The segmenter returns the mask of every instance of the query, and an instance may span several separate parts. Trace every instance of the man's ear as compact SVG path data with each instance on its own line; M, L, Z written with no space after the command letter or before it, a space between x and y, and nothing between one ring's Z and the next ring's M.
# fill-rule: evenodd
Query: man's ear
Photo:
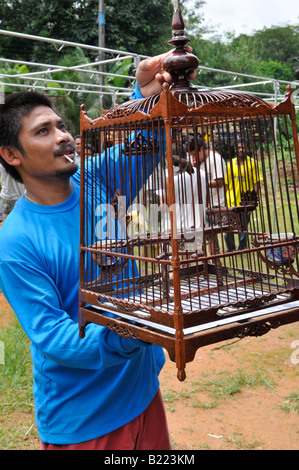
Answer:
M10 147L0 146L0 154L1 156L9 165L14 166L19 166L21 163L20 156L20 152L16 149L12 147Z

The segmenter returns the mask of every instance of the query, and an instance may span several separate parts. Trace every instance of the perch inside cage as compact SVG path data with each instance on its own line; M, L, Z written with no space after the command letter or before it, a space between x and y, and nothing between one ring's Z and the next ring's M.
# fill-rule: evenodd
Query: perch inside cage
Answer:
M230 338L264 334L273 328L299 320L299 203L298 198L299 148L291 87L281 105L272 105L250 94L231 91L215 92L202 92L188 82L188 76L198 65L197 58L185 49L188 40L184 35L184 26L179 7L174 11L172 44L175 50L166 61L165 66L172 76L172 85L164 84L162 94L125 103L110 110L96 120L89 119L83 106L81 112L81 135L84 149L93 146L93 156L88 159L82 158L81 185L80 300L80 333L83 337L86 323L93 322L106 326L121 335L135 337L164 347L177 366L179 379L184 381L186 363L192 361L198 347ZM106 146L107 135L112 145Z

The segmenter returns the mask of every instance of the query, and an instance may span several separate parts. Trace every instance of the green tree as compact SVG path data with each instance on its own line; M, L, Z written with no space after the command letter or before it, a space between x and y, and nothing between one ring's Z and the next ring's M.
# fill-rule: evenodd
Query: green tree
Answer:
M247 35L241 35L232 39L231 44L232 51L237 54L241 51L247 50L248 56L252 57L258 64L274 61L276 63L285 64L286 66L283 72L285 76L287 68L293 72L293 79L295 79L295 67L298 63L299 57L299 24L292 26L274 26L260 30L249 36Z
M259 71L262 76L273 78L279 80L290 81L291 83L294 79L294 72L292 64L289 62L284 63L277 61L279 60L274 60L270 59L270 60L260 62Z
M202 34L206 34L207 32L211 32L210 29L204 26L204 17L201 10L205 3L207 2L203 0L195 0L194 2L190 2L190 0L186 0L188 1L181 2L181 8L187 34L198 38L202 36Z
M248 83L254 81L249 77L238 77L237 73L265 77L292 82L298 79L298 72L296 72L296 64L298 70L299 51L299 26L276 27L266 28L251 35L242 34L237 37L232 33L228 33L224 39L216 35L212 36L208 39L204 39L203 35L191 36L191 44L195 53L199 59L200 65L220 70L237 72L235 76L213 71L202 71L198 76L196 80L197 84L210 87L230 85L234 77L234 84ZM270 84L265 87L261 86L248 87L247 89L253 91L259 91L273 93L273 85Z
M17 76L29 72L29 68L25 65L21 65L15 64L16 65L6 64L0 64L0 76L1 84L3 84L3 88L5 93L11 93L15 91L22 91L24 83L23 79ZM13 76L13 78L6 78L5 75Z
M18 32L91 45L98 45L98 28L97 24L98 10L98 0L53 0L49 1L41 0L0 0L0 28ZM116 0L105 0L105 47L148 55L154 54L165 49L167 42L171 37L171 21L174 3L170 0L153 0L149 2L141 2L137 0L129 0L123 3ZM0 51L3 56L32 61L54 63L63 55L69 52L64 49L59 52L53 46L37 41L30 41L15 37L8 37L2 36ZM90 57L94 58L95 54L89 53Z
M34 88L35 89L46 94L50 97L59 113L63 116L69 130L74 135L79 134L80 124L80 110L81 104L85 104L87 112L90 118L94 119L102 114L102 110L100 107L99 100L100 90L96 93L86 92L86 84L89 83L89 90L97 90L91 85L98 85L98 80L95 67L88 67L89 73L87 74L78 70L71 70L72 67L80 64L86 64L86 69L90 60L86 57L81 49L76 48L62 58L57 65L66 69L59 70L49 75L46 82L39 81L36 76ZM0 79L4 86L4 90L7 94L25 90L24 86L30 84L34 85L20 75L32 72L26 65L20 65L0 64ZM131 58L126 60L115 62L111 68L111 74L105 78L106 90L114 94L121 87L126 88L130 85L125 76L129 74L133 66ZM107 95L105 104L107 108L111 107L113 104L111 96ZM118 104L129 98L121 96L117 100ZM73 87L74 91L64 91L64 87L70 89ZM14 77L5 78L6 74ZM40 88L35 88L37 84Z
M265 61L269 59L283 63L290 61L292 62L296 57L299 58L299 24L294 26L289 25L287 26L273 26L270 28L265 28L256 32L252 37L250 41L254 41L256 54L260 59Z
M45 0L0 0L0 28L32 35L54 38L89 44L93 44L97 35L97 29L95 12L94 8L96 3L94 0L77 0L74 2L71 0L52 0L49 2ZM17 37L2 37L3 39L1 47L3 55L24 60L51 62L57 58L59 54L55 48L45 43L25 40Z
M153 0L148 2L137 0L130 0L126 2L120 2L117 0L106 0L105 5L106 23L105 30L107 47L116 48L148 55L152 55L165 49L167 42L171 37L171 22L173 11L173 4L171 0Z

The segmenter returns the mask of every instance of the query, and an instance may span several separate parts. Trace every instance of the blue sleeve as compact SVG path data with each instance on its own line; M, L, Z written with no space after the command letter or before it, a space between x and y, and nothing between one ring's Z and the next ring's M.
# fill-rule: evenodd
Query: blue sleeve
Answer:
M130 161L130 167L127 163L123 150L125 145L123 143L107 149L100 155L87 159L86 162L85 172L89 195L93 199L95 194L97 194L97 204L111 203L113 199L116 190L120 189L120 167L123 176L122 181L128 182L131 174L133 177L120 194L127 196L127 201L133 200L153 170L150 164L144 155L142 163L141 156L133 155ZM131 96L132 99L136 99L143 98L138 84L136 80L135 85L135 89ZM79 186L81 168L72 176L72 180ZM93 167L95 165L101 171L95 174ZM92 181L89 175L93 175L96 181ZM95 188L104 188L96 193ZM134 140L136 134L132 134L131 140ZM155 164L157 164L160 157L157 157ZM109 187L109 193L106 191Z
M143 97L143 95L142 95L138 84L136 80L135 85L135 89L132 94L131 97L132 100L137 99L142 99Z
M90 201L96 201L96 205L103 204L111 204L117 190L119 190L121 195L126 197L127 208L131 204L134 199L153 171L153 161L145 154L132 153L129 160L124 152L124 143L112 147L108 148L100 155L87 159L85 165L85 184L87 184ZM159 136L156 137L157 145L157 151L154 164L156 166L160 160L159 141ZM72 178L79 186L80 178L80 174L78 170ZM137 137L134 133L130 137L131 142ZM150 134L145 137L150 139Z
M0 263L0 288L13 309L25 332L34 346L47 357L60 365L71 368L92 369L99 369L123 363L141 353L143 348L149 345L141 341L123 338L106 328L93 324L89 324L86 329L86 335L84 339L79 338L78 325L62 307L62 300L59 292L52 279L44 273L29 265L17 262Z

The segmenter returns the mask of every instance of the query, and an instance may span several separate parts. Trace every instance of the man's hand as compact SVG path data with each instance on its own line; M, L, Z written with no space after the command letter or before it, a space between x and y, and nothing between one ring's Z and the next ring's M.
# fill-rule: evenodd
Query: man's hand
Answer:
M144 97L150 96L154 94L160 94L162 90L162 86L164 82L169 82L170 84L172 79L170 74L164 70L163 64L165 59L172 54L173 50L171 50L166 53L150 58L141 61L136 72L136 78L141 92ZM194 71L189 77L191 80L195 78L196 75ZM186 48L187 52L192 52L192 48L188 46Z

